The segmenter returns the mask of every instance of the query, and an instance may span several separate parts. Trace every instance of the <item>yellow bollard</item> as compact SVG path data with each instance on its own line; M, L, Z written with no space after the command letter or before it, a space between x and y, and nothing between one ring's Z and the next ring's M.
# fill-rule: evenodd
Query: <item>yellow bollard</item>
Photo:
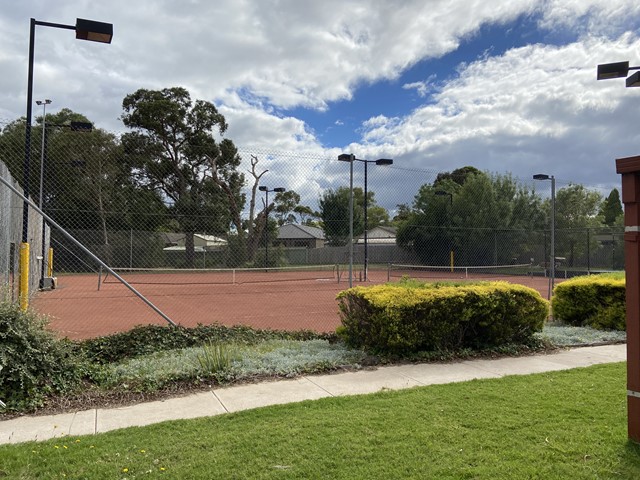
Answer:
M48 251L47 275L47 277L52 277L53 275L53 248L50 247Z
M20 269L19 292L20 310L27 311L29 304L29 253L30 249L29 244L25 242L20 244Z

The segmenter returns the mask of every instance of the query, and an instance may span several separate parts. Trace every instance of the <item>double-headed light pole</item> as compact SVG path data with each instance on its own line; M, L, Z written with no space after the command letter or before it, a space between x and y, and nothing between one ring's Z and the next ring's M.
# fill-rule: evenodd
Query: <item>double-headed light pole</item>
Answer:
M338 161L350 162L350 191L349 212L350 218L349 223L350 227L349 244L349 287L352 288L353 260L353 162L356 161L364 163L364 280L368 280L368 197L368 164L373 163L377 165L393 165L393 159L386 159L368 160L356 158L354 154L342 154L338 156Z
M76 32L76 39L105 43L111 43L113 35L113 28L112 24L77 18L75 26L41 21L31 18L30 25L28 66L27 100L26 107L25 150L23 169L23 192L25 199L29 198L30 190L31 131L33 95L34 52L35 46L35 32L36 26L73 30ZM23 202L23 211L20 277L20 305L25 311L28 306L29 285L28 274L29 270L28 217L29 209L28 200Z
M551 180L551 202L550 225L550 233L551 237L550 242L550 272L548 294L548 298L550 301L553 292L555 279L555 220L555 178L553 175L541 174L532 175L534 180Z
M265 268L269 267L268 266L268 254L269 234L268 230L269 226L268 222L269 220L269 203L268 196L269 192L283 193L287 190L282 187L278 187L270 189L266 186L259 186L259 190L265 192L265 224L264 228L265 234Z

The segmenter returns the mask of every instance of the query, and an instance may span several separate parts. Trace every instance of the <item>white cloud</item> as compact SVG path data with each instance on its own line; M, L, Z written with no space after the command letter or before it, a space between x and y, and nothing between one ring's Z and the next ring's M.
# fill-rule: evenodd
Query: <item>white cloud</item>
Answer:
M417 62L442 57L479 33L483 25L507 24L522 15L533 15L541 27L579 40L560 48L541 44L508 51L497 58L489 49L480 60L460 66L458 77L448 83L435 83L433 78L399 85L430 101L403 116L375 115L361 126L362 140L347 147L369 158L393 156L399 168L446 170L473 163L480 168L526 175L532 170L558 169L568 178L616 180L616 176L607 165L605 176L600 172L614 157L638 153L634 102L640 90L626 90L620 82L595 82L595 64L640 57L640 45L633 34L621 34L640 17L640 4L635 0L412 0L399 2L325 0L321 2L290 0L147 1L23 0L0 12L0 117L10 120L24 114L29 16L50 22L73 23L78 16L114 23L114 41L110 46L75 41L68 31L37 27L34 98L53 98L53 109L68 107L85 114L103 128L119 130L122 98L139 88L187 87L193 97L216 101L230 125L227 135L243 148L302 153L316 159L311 170L288 156L273 158L291 171L287 175L294 185L307 180L318 192L344 173L334 160L338 151L324 151L310 126L286 111L300 106L321 111L332 108L335 101L351 99L362 85L383 80L394 81Z
M613 41L602 38L591 38L561 47L534 45L508 51L503 56L484 59L468 65L460 71L460 76L443 87L432 96L436 103L420 107L399 122L388 122L379 116L365 122L364 145L379 145L381 150L405 157L408 164L449 170L468 164L492 171L509 171L528 176L534 170L550 170L560 177L588 183L597 180L612 183L617 181L613 158L637 153L640 136L635 130L633 109L628 106L639 92L624 90L624 82L595 82L596 65L614 59L634 57L640 48L640 40L629 33ZM612 121L620 126L616 129L611 128Z

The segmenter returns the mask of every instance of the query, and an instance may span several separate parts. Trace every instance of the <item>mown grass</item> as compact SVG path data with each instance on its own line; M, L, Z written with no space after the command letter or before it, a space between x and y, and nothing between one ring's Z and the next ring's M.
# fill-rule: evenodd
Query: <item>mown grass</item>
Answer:
M203 419L167 422L143 428L130 428L94 436L72 437L39 443L0 446L0 475L13 479L60 478L88 479L141 478L203 479L282 478L388 479L392 478L475 479L589 479L640 479L640 446L627 442L625 364L621 363L551 373L433 386L361 396L332 398L271 407Z

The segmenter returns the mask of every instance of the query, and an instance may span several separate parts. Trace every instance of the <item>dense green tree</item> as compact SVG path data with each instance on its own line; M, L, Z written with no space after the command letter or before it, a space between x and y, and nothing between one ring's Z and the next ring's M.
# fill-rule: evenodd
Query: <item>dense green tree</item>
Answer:
M598 215L601 206L602 196L598 191L589 190L582 185L570 185L559 190L556 195L556 203L555 222L556 226L555 255L565 257L568 266L574 266L579 257L586 254L587 246L585 238L586 229L596 228L602 224ZM550 202L546 201L546 208L550 210Z
M541 200L537 195L518 183L511 175L489 175L471 167L466 167L448 174L440 174L434 183L423 185L416 194L410 213L403 212L405 219L399 223L397 238L398 245L417 254L424 264L445 265L450 262L450 251L454 251L454 262L459 265L481 265L510 263L534 249L535 242L531 234L532 230L544 224L544 213L540 210ZM460 184L453 179L464 179Z
M623 215L623 211L619 191L614 188L602 204L602 207L600 213L603 223L608 226L614 226L619 219Z
M452 182L461 186L465 184L468 178L468 177L476 175L481 173L481 171L474 167L470 166L466 166L454 170L451 172L442 172L438 174L433 184L434 188L438 189L449 186Z
M299 223L303 225L318 226L318 222L316 219L320 218L319 212L315 212L311 207L302 205L297 205L294 209L294 213L298 215L299 219Z
M181 231L185 233L186 265L192 266L194 262L194 233L226 234L232 222L238 234L240 251L244 249L244 232L240 215L245 201L241 190L245 177L237 171L241 160L233 143L227 139L216 141L216 135L222 136L227 128L226 121L213 104L202 100L192 101L186 89L179 87L157 90L140 89L124 98L122 121L132 132L124 134L122 138L128 164L139 187L153 190L163 198L171 215L177 222Z
M39 204L41 158L45 161L43 170L42 203L44 211L65 228L76 230L100 230L102 238L101 244L108 244L107 230L136 228L153 230L162 220L161 214L162 206L157 196L137 189L131 180L130 174L122 159L122 151L118 137L96 127L91 131L79 131L71 128L73 122L91 123L86 117L63 107L59 112L47 114L44 156L42 149L42 117L37 117L32 133L30 189L32 199ZM24 157L24 118L7 125L0 136L0 150L14 177L21 182ZM135 218L131 217L135 211L146 213Z
M322 220L325 236L331 245L346 245L349 237L349 198L350 192L348 187L341 187L336 190L327 190L319 200L319 215ZM379 225L386 225L390 223L388 211L376 203L374 191L367 191L367 224L369 229ZM364 233L364 192L362 188L357 187L353 189L353 235L355 239Z
M349 223L350 213L349 209L350 201L350 191L348 187L340 187L336 190L330 189L325 191L319 200L319 207L320 217L322 221L325 237L330 245L339 246L348 244L350 228ZM357 197L365 197L361 188L354 188L353 231L354 238L362 234L364 230L363 217L361 208L357 208Z
M292 190L286 190L288 191L276 193L274 201L275 205L274 210L278 225L281 226L288 223L296 223L296 218L294 214L296 208L299 204L301 198L299 194Z

